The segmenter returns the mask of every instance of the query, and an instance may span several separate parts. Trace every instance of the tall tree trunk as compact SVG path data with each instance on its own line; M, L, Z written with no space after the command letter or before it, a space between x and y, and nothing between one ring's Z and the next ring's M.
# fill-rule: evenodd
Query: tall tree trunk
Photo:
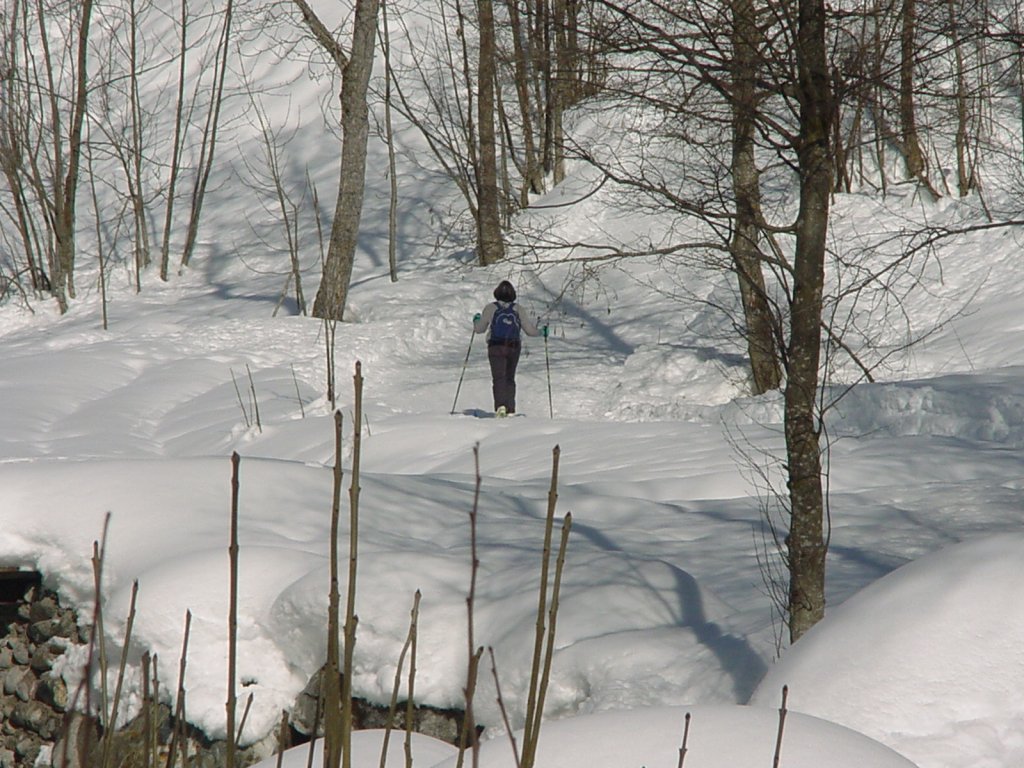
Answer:
M186 237L180 264L182 268L189 266L197 241L206 191L213 166L217 143L229 51L232 44L232 24L234 0L227 0L224 13L224 21L218 46L217 63L214 76L214 87L211 93L212 106L206 117L198 171L198 179L193 189L190 216L186 232Z
M374 57L379 0L357 0L353 25L353 39L350 57L346 57L337 41L304 0L293 0L319 43L328 51L341 71L341 112L342 142L339 187L331 233L320 286L314 302L313 313L315 317L336 320L343 319L352 272L365 191L365 174L369 128L367 95Z
M67 171L63 181L63 188L58 194L60 204L55 220L54 232L57 246L56 257L57 272L53 285L62 313L68 309L68 299L75 297L74 272L75 261L76 207L79 175L81 163L84 119L87 107L87 82L88 42L93 0L84 0L81 8L75 76L76 81L72 116L69 134Z
M160 269L160 277L164 282L168 281L169 265L169 247L178 177L180 170L180 164L183 124L184 98L184 87L186 75L186 56L188 49L188 23L187 0L180 0L181 5L179 51L179 65L177 78L174 132L171 162L161 246Z
M492 0L477 0L480 32L480 41L477 84L478 94L478 126L479 148L477 171L477 233L480 264L494 264L504 258L504 247L501 230L496 145L495 116L495 96L496 50Z
M736 210L735 221L730 248L738 280L744 315L747 347L755 395L779 388L782 380L771 309L766 293L759 246L760 190L754 143L757 106L756 80L759 69L759 34L753 0L732 0L733 75L732 80L733 114L732 173Z
M566 0L552 0L552 18L554 54L554 70L550 85L551 95L550 108L553 152L552 175L552 183L556 185L562 182L565 176L565 149L563 115L569 101L572 62L569 55L569 46L566 28L567 20Z
M398 282L397 261L397 217L399 198L392 112L392 83L394 76L391 64L391 51L389 25L386 0L381 0L380 8L382 17L381 21L382 49L384 59L385 81L384 107L385 111L385 134L388 151L389 185L390 191L388 221L388 252L389 274L391 282ZM297 281L300 273L296 267L295 273Z
M149 266L151 259L150 253L149 230L146 222L142 162L143 155L142 116L139 88L138 38L138 20L139 14L135 0L129 2L129 27L130 31L129 54L130 77L129 81L131 128L131 164L126 169L130 197L132 202L135 239L135 270L136 290L141 291L140 270Z
M826 551L820 434L817 414L825 253L832 177L831 126L833 107L825 40L826 14L824 0L800 0L796 46L798 77L797 91L800 107L800 134L798 140L798 164L800 179L800 209L797 218L790 334L784 415L791 519L787 542L790 577L789 600L790 639L794 642L825 615L825 563Z
M958 29L960 9L956 0L949 0L948 4L950 34L954 55L956 88L955 95L957 125L955 142L957 163L958 192L961 197L967 196L971 190L973 174L968 157L968 129L969 113L968 96L962 40Z
M531 100L530 73L529 63L532 59L532 44L528 50L527 45L531 39L529 27L525 28L519 10L519 0L509 0L508 8L513 46L515 75L514 79L522 124L523 156L523 171L524 182L519 204L524 208L529 207L529 193L538 194L543 191L543 179L534 136L534 106Z
M920 142L916 121L916 103L914 91L914 74L916 54L916 16L917 0L903 0L902 7L900 78L900 88L899 99L902 140L902 147L908 173L912 178L917 179L936 199L938 195L928 180L924 155Z

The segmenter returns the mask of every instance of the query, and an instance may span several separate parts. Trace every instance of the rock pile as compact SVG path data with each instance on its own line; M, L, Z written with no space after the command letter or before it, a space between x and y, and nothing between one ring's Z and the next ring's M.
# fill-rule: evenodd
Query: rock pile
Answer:
M0 684L0 768L24 768L40 766L59 768L94 768L102 763L101 753L105 750L108 765L127 766L166 765L169 744L177 732L178 750L186 749L190 768L220 768L226 761L226 743L210 740L187 724L176 729L170 708L166 702L149 702L139 717L101 742L101 731L95 719L76 711L64 679L54 669L56 660L71 647L89 644L89 628L80 626L75 610L63 607L55 593L43 587L38 573L30 573L27 579L12 578L24 573L0 568ZM323 732L318 703L323 670L318 671L298 697L290 713L289 744L302 743ZM411 729L457 744L464 720L463 711L416 706ZM353 728L382 728L389 723L388 708L353 698ZM277 751L279 734L269 734L263 741L236 752L236 764L244 767ZM390 725L404 731L406 706L402 703ZM10 593L13 583L22 588L14 598Z
M63 679L51 671L55 660L69 644L79 644L87 641L79 629L74 611L61 607L55 594L33 584L18 606L13 620L0 625L0 716L0 768L34 764L41 751L53 745L62 734L69 693Z
M166 763L169 743L175 730L170 708L164 703L152 703L147 712L101 742L100 730L94 718L69 709L69 693L64 679L53 670L55 661L70 647L89 643L88 629L79 626L75 610L61 606L57 594L43 588L36 573L21 597L13 601L5 593L0 614L0 768L26 768L30 766L53 766L57 768L93 768L102 763L105 749L108 765L129 766ZM179 735L179 748L188 751L188 764L196 768L218 768L226 763L226 743L211 740L187 725ZM236 752L236 765L247 766L273 752L277 737ZM147 758L147 743L154 743L155 755ZM13 576L9 571L5 580L8 590Z

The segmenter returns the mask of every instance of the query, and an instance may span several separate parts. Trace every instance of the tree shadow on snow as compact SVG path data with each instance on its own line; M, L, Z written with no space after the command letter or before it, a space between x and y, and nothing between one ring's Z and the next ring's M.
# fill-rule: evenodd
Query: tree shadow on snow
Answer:
M676 625L691 630L699 642L710 650L719 661L722 669L732 680L732 687L737 703L746 703L769 666L744 637L725 633L719 625L708 618L705 608L703 594L696 579L686 571L663 560L658 560L670 570L676 583L675 592L678 598L677 605L666 605L666 609L676 618ZM574 519L573 533L585 537L602 551L626 554L622 548L602 532ZM639 568L635 570L636 577L643 582L647 582ZM652 585L652 592L658 589Z

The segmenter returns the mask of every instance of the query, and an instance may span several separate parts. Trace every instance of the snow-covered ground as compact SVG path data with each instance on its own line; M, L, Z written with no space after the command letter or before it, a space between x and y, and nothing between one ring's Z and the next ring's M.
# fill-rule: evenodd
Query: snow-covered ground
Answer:
M382 259L386 188L381 147L373 146L364 245L358 257L347 322L336 327L337 406L344 415L345 488L351 477L354 365L365 377L354 691L373 700L388 701L416 590L421 591L416 698L437 706L459 706L466 675L471 513L479 450L478 573L473 618L476 644L492 647L514 729L522 725L534 637L543 534L554 448L560 451L557 515L573 514L539 764L564 768L676 765L684 714L693 713L687 768L768 765L774 751L781 687L788 684L790 709L781 765L849 767L991 768L1024 764L1024 608L1019 601L1024 510L1024 286L1020 279L1020 228L950 241L925 288L903 297L905 315L932 334L843 398L831 417L829 616L794 648L781 648L765 563L776 557L762 521L783 452L780 397L748 398L741 350L712 304L682 303L666 281L708 298L724 295L726 283L683 268L670 275L639 259L588 275L520 260L484 270L456 249L433 249L447 203L409 169L399 279L391 283ZM80 296L62 318L46 303L0 305L0 565L32 566L87 615L93 599L92 548L110 514L104 573L105 621L113 654L124 630L132 581L140 582L132 652L155 651L164 682L176 680L186 610L193 615L188 664L188 719L214 736L223 736L225 721L231 453L240 453L239 679L254 700L242 739L250 743L270 733L325 656L334 427L326 392L324 328L286 303L275 316L287 261L259 244L244 215L253 191L227 172L210 199L203 245L191 269L164 285L150 273L139 296L115 273L105 332L93 272L84 265ZM530 339L520 365L519 417L493 419L484 343L470 336L470 321L504 277L516 282L525 309L551 326L550 340ZM911 215L947 223L976 215L968 202L930 205L894 194L886 201L856 194L836 197L836 241L899 226ZM485 673L475 702L478 719L488 727L483 766L510 765L493 679ZM641 229L645 220L622 221L596 195L559 226L564 233ZM317 113L298 134L321 164L322 195L336 176L336 143L319 132ZM417 766L445 765L450 749L427 742ZM138 670L130 670L124 718L138 710ZM307 252L307 296L315 292L317 253ZM223 155L240 173L244 142ZM589 183L583 168L555 196ZM377 765L373 734L366 734L366 765ZM304 82L313 104L327 84ZM82 660L71 660L63 672L73 679Z

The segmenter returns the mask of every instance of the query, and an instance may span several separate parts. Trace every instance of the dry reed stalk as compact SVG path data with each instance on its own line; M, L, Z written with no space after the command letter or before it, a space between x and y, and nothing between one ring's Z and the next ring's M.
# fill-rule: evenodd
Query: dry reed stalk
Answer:
M688 750L688 740L691 718L691 713L687 712L684 719L684 728L681 745L679 749L679 756L677 768L683 768L685 757Z
M361 364L358 360L355 364L354 383L353 449L349 497L350 503L349 564L346 610L344 630L345 639L342 684L342 720L341 724L342 768L351 768L352 696L352 675L358 618L355 613L358 548L360 475L362 416L362 397L363 383Z
M543 671L537 693L537 703L535 713L535 719L529 744L524 741L524 768L532 768L535 760L543 716L544 705L549 684L551 667L553 660L560 591L566 552L572 521L571 514L566 514L564 519L560 544L557 557L549 614L549 626L547 632L547 641L543 661Z
M277 755L276 768L282 768L284 753L287 750L289 742L289 716L287 710L282 710L282 716L278 736L278 751Z
M149 651L144 651L141 658L142 696L141 712L143 719L143 768L153 768L153 753L151 747L150 737L152 722L152 714L151 705L152 697L150 685L150 668L151 659Z
M253 411L255 420L259 432L262 433L262 426L258 403L258 400L255 388L253 376L249 365L246 363L246 368L249 381L251 394Z
M479 466L479 444L475 444L473 451L475 474L474 497L469 514L470 530L471 570L469 591L466 599L467 611L467 650L468 664L466 685L464 689L465 708L459 743L459 750L456 768L462 768L467 747L472 746L474 754L474 767L478 761L478 741L476 737L475 719L473 715L473 701L475 694L479 663L484 648L475 648L474 612L477 578L480 565L477 550L477 518L479 506L480 489L482 481Z
M238 514L240 455L233 451L231 459L232 470L231 481L230 531L229 548L229 589L227 694L226 709L227 720L226 729L227 741L226 768L234 768L236 756L235 724L237 701L236 685L237 669L237 625L238 597Z
M322 672L317 698L312 731L312 736L309 742L309 746L307 758L307 768L312 768L315 754L315 745L323 714L325 695L325 689Z
M538 708L538 699L542 698L540 690L544 643L547 630L545 619L547 614L548 586L550 575L551 545L557 494L558 468L561 449L556 445L553 451L552 474L549 492L542 554L541 575L538 593L538 605L535 640L524 727L522 768L532 768L543 711Z
M95 598L93 631L91 639L95 646L98 657L100 676L100 701L99 705L100 721L104 727L109 729L112 725L106 720L109 712L109 701L107 675L108 669L102 601L102 569L104 560L106 537L110 519L110 513L106 514L102 538L103 543L102 548L98 540L93 542L93 553L92 560L94 580L94 590ZM87 708L89 705L89 690L87 686Z
M105 734L102 753L102 760L101 765L105 768L110 765L113 736L116 729L120 702L122 694L127 662L127 657L136 611L136 605L138 590L138 581L134 579L130 598L130 602L117 679L108 722L108 730Z
M415 614L411 619L410 650L410 660L407 689L406 718L406 723L404 747L406 768L412 768L413 757L412 750L412 743L413 721L415 709L414 705L416 670L417 672L418 630L418 606L420 593L417 589L414 606Z
M492 665L492 673L496 689L496 697L503 723L510 740L513 752L514 763L517 768L521 767L521 759L517 742L513 731L505 702L501 690L495 655L492 646L488 648Z
M238 727L234 737L235 747L236 751L238 749L245 723L249 715L254 698L254 694L250 692Z
M340 598L338 578L338 539L340 523L340 499L343 473L342 466L342 413L335 410L335 463L333 473L333 487L331 519L330 566L330 588L329 599L327 661L321 683L324 706L324 739L323 762L324 768L338 768L341 762L342 728L341 692L339 682L341 672L339 644L340 624Z
M179 671L177 693L174 714L174 726L168 751L166 766L172 768L174 764L179 743L184 739L184 732L183 725L185 717L185 688L184 684L187 662L188 647L190 635L191 619L191 611L186 609L182 649L179 661Z
M251 427L251 421L243 400L233 369L229 369L231 374L232 379L238 402L243 414L244 421L247 429Z
M386 768L387 754L391 732L394 726L394 719L397 711L398 697L405 660L410 649L414 644L417 630L419 607L421 599L421 593L418 589L414 596L410 625L406 640L400 653L395 674L385 730L382 743L379 768ZM407 694L406 730L408 734L413 725L409 705L412 701L413 695L411 689ZM412 686L411 678L408 685Z
M773 768L779 768L781 757L781 753L785 724L787 713L788 686L784 685L782 689L782 699L779 711L779 720L776 745L773 762Z

